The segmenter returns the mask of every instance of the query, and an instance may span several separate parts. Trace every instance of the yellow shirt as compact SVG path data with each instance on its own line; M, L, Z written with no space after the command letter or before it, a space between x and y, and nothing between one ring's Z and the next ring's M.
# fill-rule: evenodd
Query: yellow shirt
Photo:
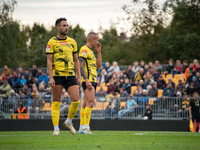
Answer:
M46 54L53 54L52 71L52 75L55 76L75 76L74 64L73 59L73 53L76 53L77 51L77 45L75 40L67 36L67 38L65 39L60 39L56 37L51 38L48 42L46 50Z
M86 75L88 78L90 82L97 82L97 70L96 61L96 57L95 57L93 52L92 49L85 45L86 46L82 46L79 53L79 57L81 57L85 59L84 70L85 68ZM82 82L85 82L85 80L82 76Z

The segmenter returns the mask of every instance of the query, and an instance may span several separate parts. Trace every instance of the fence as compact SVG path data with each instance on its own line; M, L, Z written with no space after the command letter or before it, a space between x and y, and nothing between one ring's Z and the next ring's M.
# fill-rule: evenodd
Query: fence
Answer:
M142 97L132 98L120 98L116 97L112 98L100 98L96 97L94 106L92 110L91 118L96 119L117 119L115 118L122 119L147 119L144 116L145 110L148 116L152 114L152 119L157 120L176 120L189 119L188 107L190 98L177 97L165 98ZM11 101L7 100L1 100L0 102L1 104L0 119L6 118L9 119L51 119L51 100L40 100L36 99L32 100L23 100L18 100ZM68 106L65 102L61 102L60 111L60 117L65 118L67 117L69 105ZM21 114L16 113L20 102L27 108L27 113ZM80 109L81 103L79 109L74 118L80 119ZM146 111L146 107L146 103L150 104L150 111ZM132 109L127 109L126 105L127 103L131 104Z

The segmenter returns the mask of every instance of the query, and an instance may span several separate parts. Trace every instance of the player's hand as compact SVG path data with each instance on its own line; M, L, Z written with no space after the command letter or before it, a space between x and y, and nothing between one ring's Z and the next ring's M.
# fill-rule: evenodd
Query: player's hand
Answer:
M87 79L86 82L86 86L88 89L92 89L92 85L90 81Z
M189 119L192 119L192 115L188 116L191 118Z
M53 77L49 79L49 86L53 88L55 88L55 80L53 78Z
M77 80L77 82L79 86L80 89L82 85L81 75L80 77L79 77L78 75Z
M95 49L98 53L101 52L101 44L102 43L98 42L96 48Z

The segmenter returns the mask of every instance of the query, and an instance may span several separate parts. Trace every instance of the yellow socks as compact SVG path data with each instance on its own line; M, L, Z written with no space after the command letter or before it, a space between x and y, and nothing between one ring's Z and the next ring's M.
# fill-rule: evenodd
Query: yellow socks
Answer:
M90 120L92 108L88 107L85 107L84 116L84 124L85 126L89 126L90 122Z
M52 109L51 113L52 117L52 121L54 126L58 126L59 124L60 113L59 112L60 102L52 102Z
M85 109L83 108L81 108L80 117L80 125L84 125L84 115L85 111L84 113Z
M68 117L69 119L73 119L78 109L78 108L80 101L76 102L73 102L73 100L68 111Z

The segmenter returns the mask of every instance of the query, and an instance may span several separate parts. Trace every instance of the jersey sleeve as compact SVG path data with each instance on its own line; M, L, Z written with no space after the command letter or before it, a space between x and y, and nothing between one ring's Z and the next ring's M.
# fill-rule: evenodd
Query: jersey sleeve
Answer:
M49 42L47 44L46 50L46 54L53 54L54 52L54 50L52 40L49 40Z
M88 53L87 49L81 48L79 53L79 57L87 58L87 53Z
M77 53L77 44L75 40L74 41L74 48L73 53Z

